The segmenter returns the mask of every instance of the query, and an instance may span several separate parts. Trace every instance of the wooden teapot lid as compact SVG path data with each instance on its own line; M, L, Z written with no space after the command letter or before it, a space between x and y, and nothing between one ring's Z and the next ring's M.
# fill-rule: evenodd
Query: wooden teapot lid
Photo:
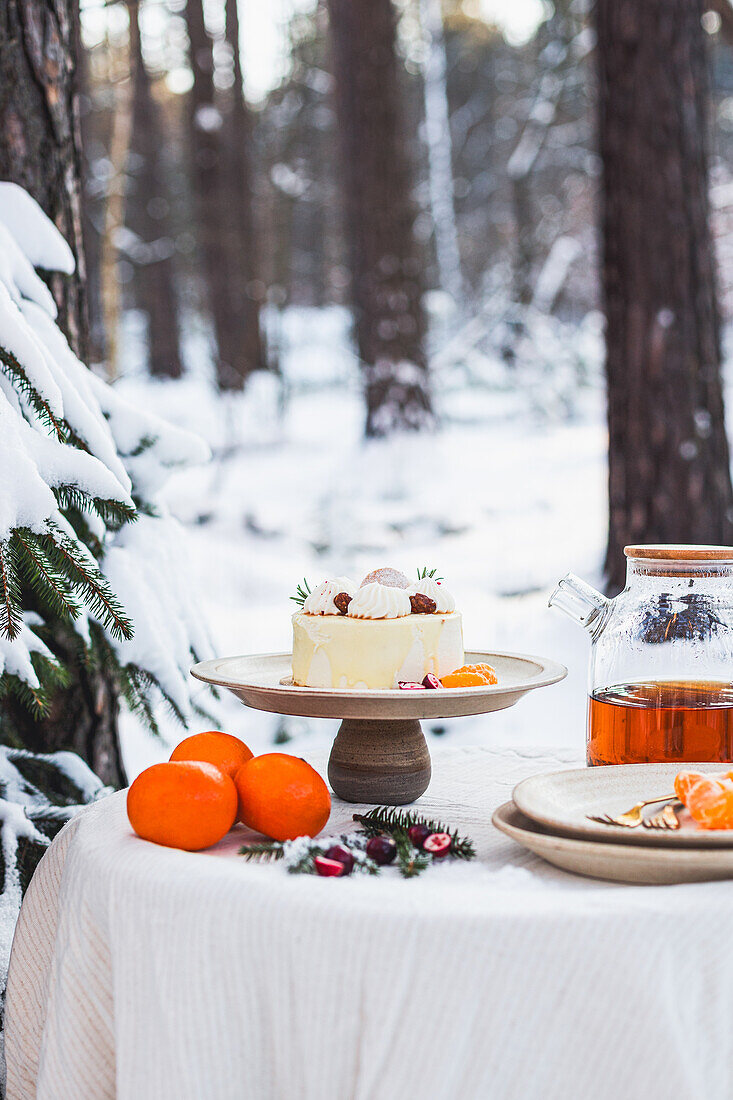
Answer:
M682 544L641 544L625 546L624 553L627 558L642 559L700 562L719 561L733 561L733 546Z

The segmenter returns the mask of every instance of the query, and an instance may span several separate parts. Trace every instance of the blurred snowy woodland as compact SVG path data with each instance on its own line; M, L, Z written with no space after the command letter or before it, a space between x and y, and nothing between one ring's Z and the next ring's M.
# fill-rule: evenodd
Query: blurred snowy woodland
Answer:
M596 120L612 64L599 63L598 23L587 0L179 0L84 0L63 2L54 16L43 0L13 0L8 9L21 24L36 9L66 52L68 72L59 85L81 127L79 203L53 197L72 178L66 130L47 173L18 163L47 148L39 138L21 157L9 136L10 93L0 100L0 175L23 185L54 220L82 266L25 248L24 284L11 272L2 282L39 339L53 345L50 383L76 378L59 397L73 437L106 467L106 485L92 494L137 509L136 523L95 515L86 541L135 635L105 638L98 608L83 606L76 630L96 632L127 705L111 704L110 724L121 729L121 759L102 779L116 783L166 754L185 729L214 721L262 749L270 743L330 738L331 723L258 714L184 681L189 656L287 649L291 594L302 577L363 573L379 565L440 567L463 609L468 646L543 652L570 665L570 678L555 690L551 709L533 701L491 718L434 724L435 737L493 741L583 743L586 640L545 609L549 588L569 568L603 584L608 526L608 448L599 195L604 164ZM706 182L718 272L717 296L724 327L733 313L733 18L728 0L675 0L669 8L692 17L713 78L701 108L711 123ZM79 736L31 735L14 709L11 742L29 748L74 748L103 773ZM29 603L11 671L52 644ZM28 263L49 278L76 359L49 322L49 301ZM705 438L708 394L690 407ZM29 66L22 60L13 71L20 86ZM0 212L0 222L12 235L14 215Z

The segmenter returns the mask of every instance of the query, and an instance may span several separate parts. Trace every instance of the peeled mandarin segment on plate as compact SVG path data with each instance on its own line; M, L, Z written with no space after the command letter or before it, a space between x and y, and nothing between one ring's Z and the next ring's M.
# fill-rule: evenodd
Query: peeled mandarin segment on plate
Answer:
M480 674L471 672L453 672L443 677L441 682L444 688L454 688L486 686L488 681Z
M674 783L675 794L680 801L685 805L687 805L688 796L693 787L706 777L701 773L690 771L682 771L677 774Z
M485 663L481 663L473 665L467 666L468 669L473 671L482 672L485 676L489 684L496 684L498 680L495 670L489 665Z
M691 816L698 826L707 829L733 829L733 781L727 775L723 778L704 776L688 790L686 804Z
M675 793L678 799L686 806L691 792L698 783L703 782L728 779L733 781L733 770L719 773L710 773L706 774L692 771L682 771L678 773L675 779L674 784Z
M487 664L464 665L440 679L444 688L450 688L488 686L498 683L498 679L493 668Z

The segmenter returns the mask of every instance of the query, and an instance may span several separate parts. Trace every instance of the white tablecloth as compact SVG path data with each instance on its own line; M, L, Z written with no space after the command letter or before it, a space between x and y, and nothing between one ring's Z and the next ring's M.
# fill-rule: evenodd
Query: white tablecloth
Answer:
M597 1100L669 1095L678 1100L729 1100L733 1092L733 883L631 888L566 875L524 852L490 826L490 813L527 774L576 763L570 752L535 756L509 750L455 749L435 755L433 784L419 804L463 827L479 843L480 864L445 864L407 882L394 873L337 880L288 875L280 865L250 865L235 854L243 835L237 831L210 853L187 854L137 840L126 821L124 792L89 808L66 827L43 858L24 903L13 948L7 997L6 1038L9 1100L98 1100L116 1095L124 1100L413 1100ZM346 825L354 808L335 802L331 827Z

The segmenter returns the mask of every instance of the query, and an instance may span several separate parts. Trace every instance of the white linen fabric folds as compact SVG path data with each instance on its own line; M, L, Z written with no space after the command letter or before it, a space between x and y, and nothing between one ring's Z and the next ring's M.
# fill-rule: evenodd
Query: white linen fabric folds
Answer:
M191 854L157 847L134 837L126 820L124 791L88 808L66 826L44 857L24 901L10 965L6 1030L8 1100L285 1100L567 1100L669 1095L678 1100L723 1100L733 1095L733 950L725 931L733 922L733 883L666 887L624 887L566 875L512 844L489 824L492 811L526 775L576 764L571 753L539 754L459 748L436 754L433 784L416 808L441 817L475 838L481 858L473 864L445 863L408 882L392 871L373 878L324 879L287 874L279 864L249 864L235 854L245 834L237 830L209 853ZM329 832L348 828L355 808L335 801Z

